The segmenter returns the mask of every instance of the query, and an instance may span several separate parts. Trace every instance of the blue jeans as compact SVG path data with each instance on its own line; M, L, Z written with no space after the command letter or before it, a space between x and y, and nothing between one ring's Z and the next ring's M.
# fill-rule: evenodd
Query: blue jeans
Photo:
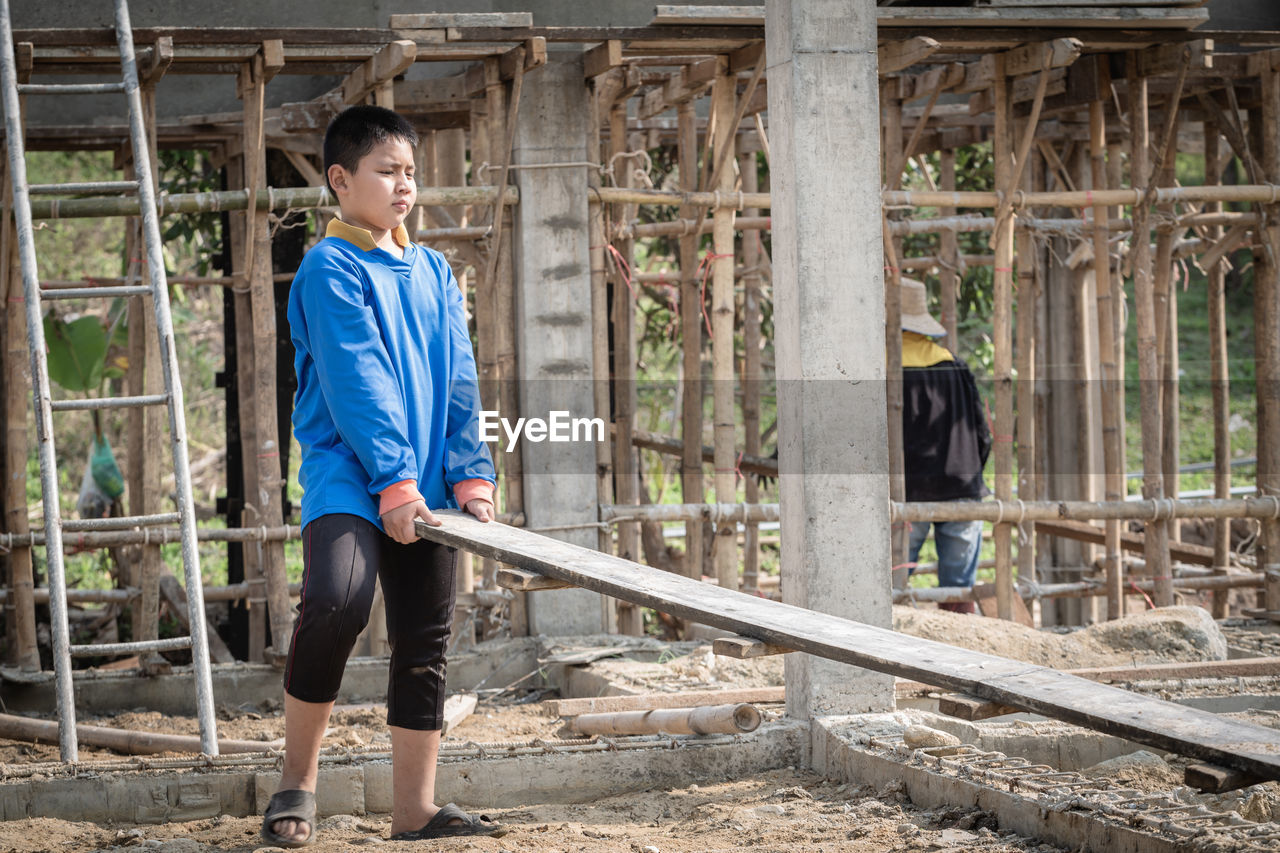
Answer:
M971 587L975 584L981 546L983 523L979 521L926 522L912 522L909 543L909 561L915 563L932 523L938 557L938 577L939 587Z

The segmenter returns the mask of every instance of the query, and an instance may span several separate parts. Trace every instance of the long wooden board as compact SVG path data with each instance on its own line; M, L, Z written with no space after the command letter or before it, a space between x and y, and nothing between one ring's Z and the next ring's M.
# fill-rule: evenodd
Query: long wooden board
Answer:
M623 600L825 658L928 683L1068 722L1280 781L1280 731L1230 719L1093 682L1043 667L914 637L711 585L495 522L485 523L455 510L435 513L444 523L438 528L418 522L417 533L422 537L555 578Z

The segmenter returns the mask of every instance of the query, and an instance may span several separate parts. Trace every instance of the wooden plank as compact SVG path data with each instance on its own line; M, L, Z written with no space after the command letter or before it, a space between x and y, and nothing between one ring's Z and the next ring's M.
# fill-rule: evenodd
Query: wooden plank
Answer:
M415 42L407 40L397 40L389 43L362 64L345 79L341 86L342 101L346 104L355 104L360 102L372 91L405 71L415 61L417 54L417 46Z
M441 734L443 736L456 727L474 713L478 703L478 696L473 693L452 694L446 698L443 714L444 718Z
M390 16L389 27L394 30L405 29L440 29L462 27L520 27L525 28L533 26L533 16L531 12L471 12L467 13L434 13L394 14Z
M496 581L498 586L507 589L523 591L573 588L573 584L564 582L539 573L506 567L501 567L497 570Z
M186 631L190 632L190 625L186 593L175 576L169 573L164 573L159 578L159 591L169 606L170 611ZM206 617L208 645L211 659L214 663L232 663L235 659L209 619Z
M1096 683L1046 668L914 637L714 586L495 522L485 523L457 511L440 511L441 527L417 524L416 531L422 538L456 547L674 615L830 659L939 686L1099 730L1159 748L1280 780L1280 732Z
M1129 681L1193 678L1219 678L1280 676L1280 657L1261 657L1219 661L1181 662L1095 668L1071 670L1073 674L1095 681Z
M1253 774L1211 764L1189 764L1184 771L1184 781L1187 786L1194 788L1203 793L1222 793L1250 786L1264 780Z
M547 703L550 714L554 716L574 716L586 713L599 713L666 708L684 708L727 703L749 703L762 704L781 703L785 701L785 687L776 687L689 691L674 693L656 693L552 700Z
M1069 28L1192 29L1210 20L1208 10L1201 8L1131 8L1123 7L1091 8L1075 8L1060 6L1048 8L932 7L882 7L877 8L877 22L880 28L901 27L1018 27Z
M983 584L974 587L975 599L980 613L985 617L998 618L997 596L996 587L992 584ZM1011 618L1020 624L1030 627L1035 627L1033 618L1021 596L1013 595L1010 599L1010 604L1012 611Z
M1005 71L1010 76L1019 76L1049 69L1066 67L1075 62L1083 52L1083 43L1076 38L1060 38L1044 42L1025 45L1007 52L1005 59Z
M1105 544L1105 531L1089 522L1065 520L1037 521L1037 531L1049 535L1097 544ZM1177 561L1194 565L1213 566L1213 548L1188 543L1169 542L1171 558ZM1143 553L1145 540L1143 534L1121 531L1121 548L1130 553Z
M940 49L941 45L937 40L924 36L917 36L904 40L887 42L878 46L878 73L882 75L894 73L903 70L924 60Z
M603 42L584 52L584 76L589 79L597 76L621 65L623 61L621 40L612 39Z
M717 655L738 659L749 659L791 653L793 649L768 643L748 637L736 636L737 637L717 638L713 639L713 652Z
M681 25L694 24L728 26L763 26L765 18L765 6L657 5L654 16L650 22L650 26Z
M945 715L968 721L976 721L1019 712L1017 708L963 694L947 694L939 697L939 712Z
M1211 39L1201 39L1180 44L1169 44L1157 45L1143 50L1138 53L1139 76L1157 76L1175 73L1185 64L1189 72L1213 70L1214 64L1213 47L1215 42Z
M152 85L158 82L173 62L174 56L173 42L171 37L162 37L156 41L152 49L150 58L140 69L140 82L143 86Z

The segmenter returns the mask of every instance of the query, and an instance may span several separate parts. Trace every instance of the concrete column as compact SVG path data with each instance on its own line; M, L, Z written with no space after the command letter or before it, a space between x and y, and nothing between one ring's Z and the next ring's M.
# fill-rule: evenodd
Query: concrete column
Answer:
M874 0L771 0L765 8L773 204L773 256L780 443L783 590L786 602L884 628L891 624L890 558L884 330L884 287L879 164L876 17ZM892 709L893 677L804 655L792 655L785 662L788 714L801 717Z
M549 169L512 170L522 199L514 212L514 260L520 413L522 417L548 419L552 411L566 411L571 418L594 418L587 173L581 166ZM513 147L513 165L587 161L588 102L581 57L560 54L525 79ZM517 446L523 460L523 493L527 526L535 528L596 522L596 447L588 441L535 443L526 439ZM533 592L529 596L529 633L563 635L604 631L602 596L583 590ZM586 547L596 547L596 530L589 528L553 532L549 535Z

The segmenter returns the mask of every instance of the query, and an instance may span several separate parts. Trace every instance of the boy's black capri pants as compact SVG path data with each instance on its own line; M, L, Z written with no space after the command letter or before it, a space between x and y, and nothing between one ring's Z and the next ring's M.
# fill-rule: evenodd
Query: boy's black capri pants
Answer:
M284 673L284 692L302 701L320 703L336 700L349 654L369 619L376 577L381 579L391 657L387 701L389 726L428 731L442 729L445 698L446 652L455 601L456 549L423 540L402 546L364 518L347 514L330 514L312 520L303 530L304 572L298 613Z

